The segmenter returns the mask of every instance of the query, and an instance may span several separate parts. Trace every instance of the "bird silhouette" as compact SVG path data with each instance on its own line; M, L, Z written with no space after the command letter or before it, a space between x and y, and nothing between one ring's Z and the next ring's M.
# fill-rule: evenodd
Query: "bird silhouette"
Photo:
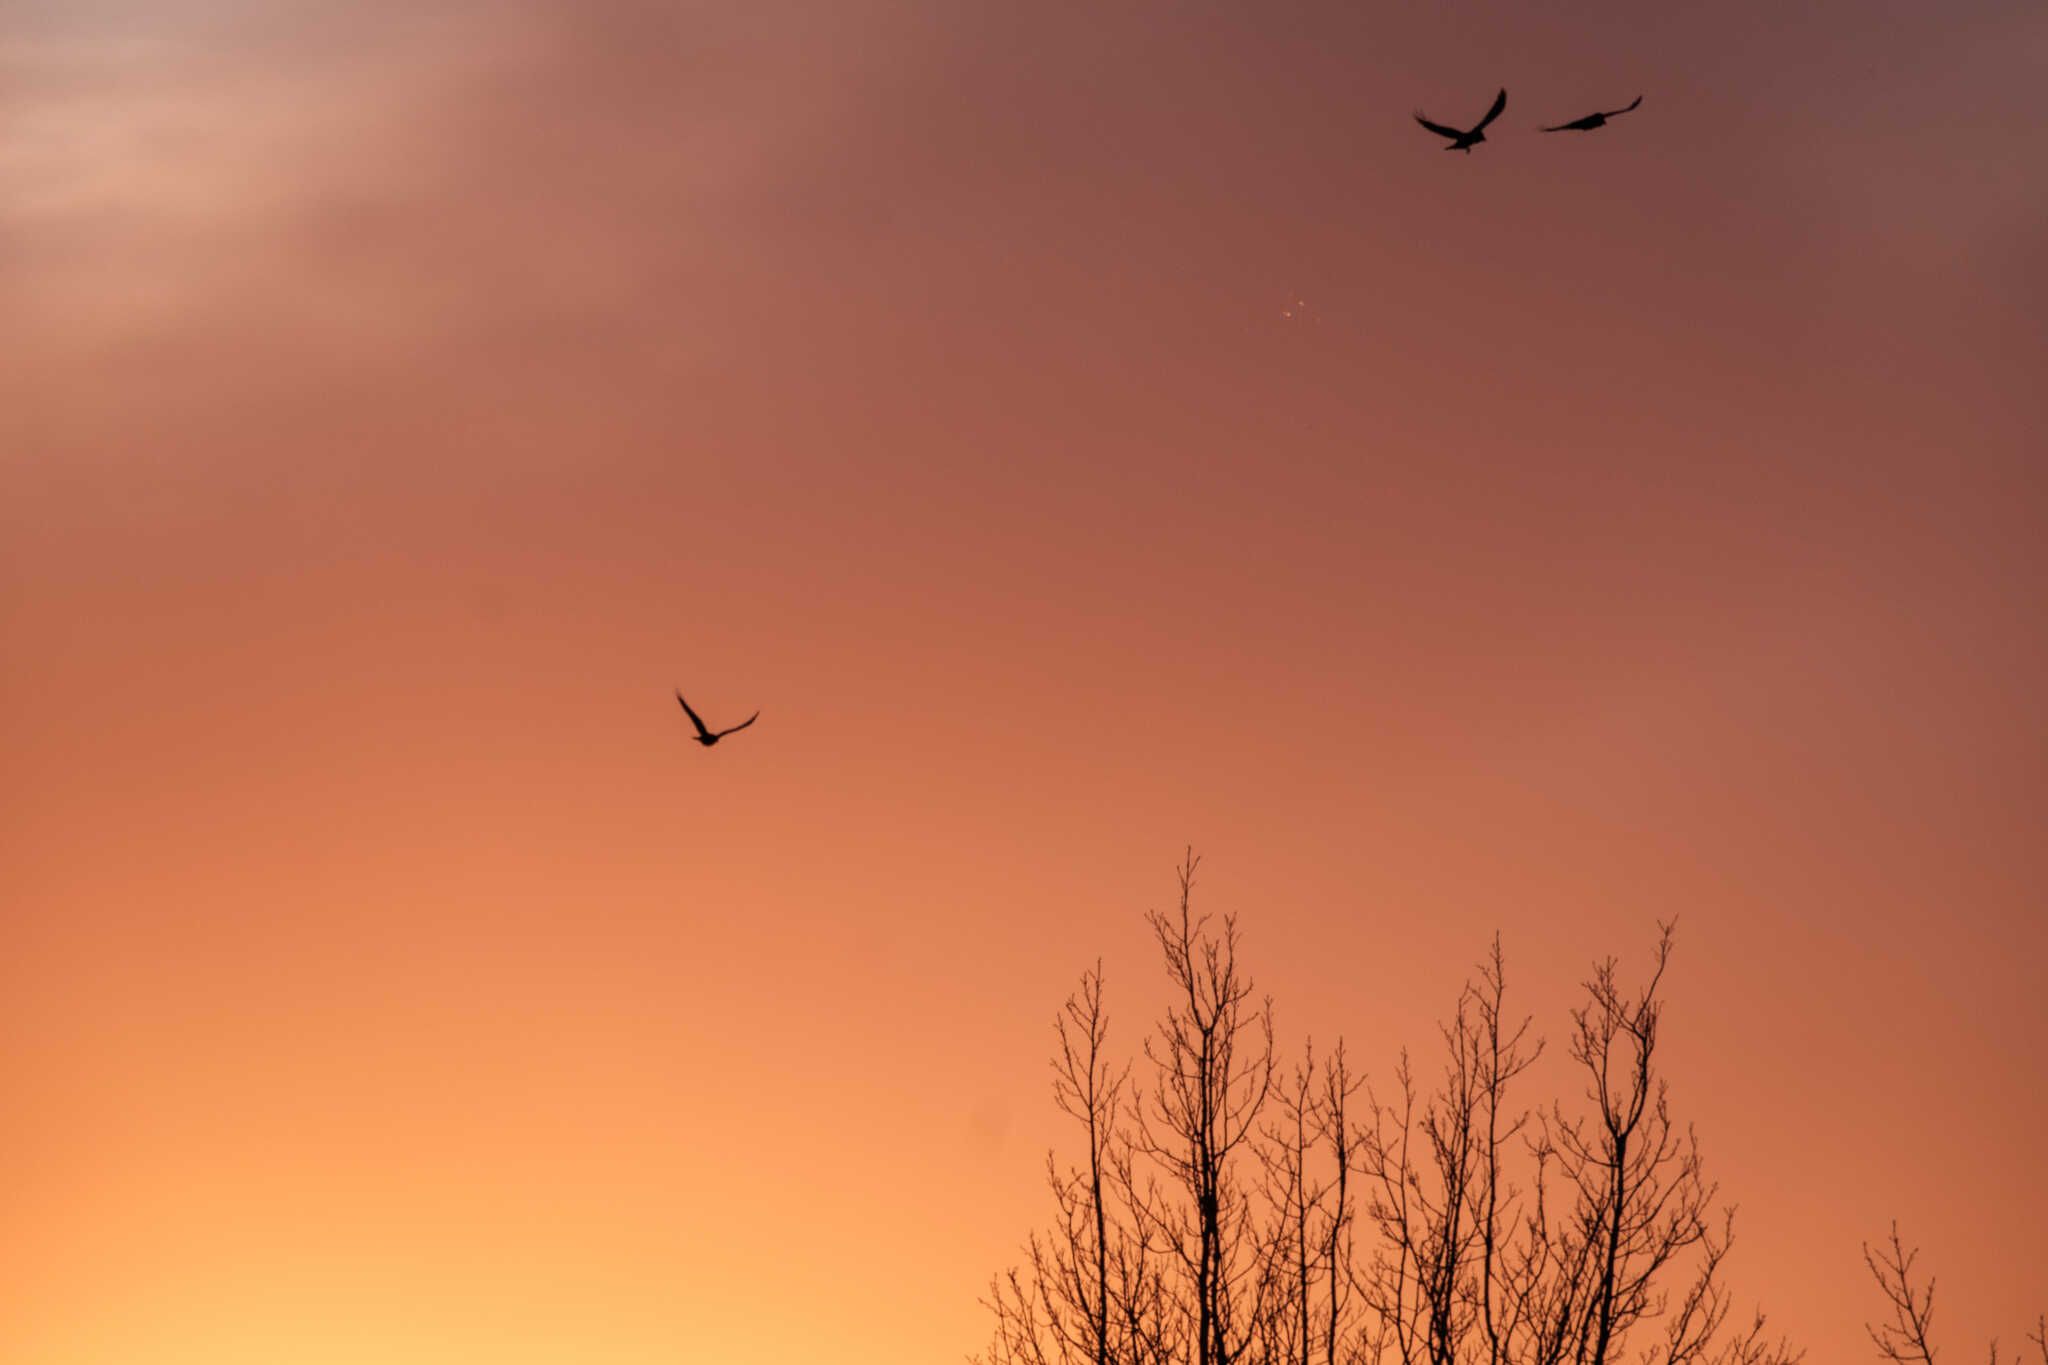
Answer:
M1570 130L1589 131L1604 126L1609 119L1631 111L1641 104L1642 96L1638 95L1629 105L1619 109L1601 112L1595 112L1561 125L1543 128L1542 131L1551 132Z
M1504 87L1499 92L1489 112L1471 129L1463 131L1430 121L1419 110L1415 115L1416 121L1431 132L1452 140L1445 150L1460 150L1468 153L1474 145L1485 140L1483 129L1500 115L1505 108L1507 96Z
M678 689L676 698L696 730L695 741L708 748L721 739L753 724L760 714L758 710L744 722L720 731L712 731L689 705Z

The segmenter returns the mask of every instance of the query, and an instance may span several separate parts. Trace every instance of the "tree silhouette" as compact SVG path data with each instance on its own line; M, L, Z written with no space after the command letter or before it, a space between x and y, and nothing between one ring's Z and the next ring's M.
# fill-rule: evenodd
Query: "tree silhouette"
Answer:
M1054 1227L1028 1242L1026 1264L995 1280L987 1303L997 1320L991 1359L1036 1363L1164 1361L1150 1337L1162 1297L1152 1283L1153 1265L1134 1226L1135 1195L1129 1131L1121 1123L1130 1067L1113 1068L1106 1055L1108 1025L1099 960L1056 1018L1057 1050L1053 1059L1055 1104L1083 1128L1087 1152L1084 1164L1063 1168L1051 1152L1047 1158L1047 1178L1056 1209Z
M1268 1349L1262 1358L1294 1365L1334 1365L1349 1335L1358 1288L1354 1257L1355 1192L1352 1185L1359 1135L1350 1118L1350 1104L1363 1085L1351 1076L1342 1043L1319 1067L1311 1044L1274 1099L1277 1116L1264 1132L1256 1154L1262 1168L1262 1196L1273 1217L1266 1244L1279 1273L1268 1323L1263 1326Z
M1890 1321L1880 1324L1865 1323L1866 1331L1882 1357L1894 1365L1934 1365L1938 1348L1932 1342L1932 1327L1936 1283L1932 1275L1917 1284L1913 1276L1920 1249L1905 1245L1894 1220L1885 1243L1875 1250L1866 1242L1862 1249L1866 1264L1891 1310ZM2020 1355L2048 1365L2048 1313L2041 1313L2026 1339L2033 1352ZM1988 1365L1999 1365L1999 1344L1994 1337L1987 1348Z
M1627 1358L1653 1365L1792 1365L1801 1355L1768 1338L1760 1312L1735 1327L1723 1270L1733 1241L1733 1209L1719 1207L1693 1132L1674 1118L1657 1051L1673 931L1664 925L1645 982L1629 989L1611 957L1595 964L1570 1019L1567 1053L1584 1091L1575 1103L1523 1104L1518 1088L1545 1048L1529 1017L1508 1014L1505 959L1497 936L1441 1028L1442 1061L1426 1093L1404 1051L1385 1104L1353 1073L1341 1040L1320 1062L1311 1046L1284 1068L1276 1052L1273 1011L1240 963L1238 921L1194 912L1195 858L1191 850L1177 869L1178 909L1147 915L1173 997L1135 1063L1111 1061L1101 964L1086 973L1055 1023L1054 1098L1086 1144L1071 1164L1047 1155L1054 1218L1027 1241L1023 1262L993 1279L986 1302L995 1322L984 1365L1604 1365ZM1931 1359L1894 1357L1894 1365L1932 1365Z
M1253 1194L1240 1175L1260 1137L1259 1118L1274 1094L1276 1068L1270 1000L1253 1001L1253 985L1237 966L1238 934L1234 917L1224 917L1220 933L1211 932L1209 917L1191 914L1191 892L1198 861L1190 851L1180 868L1178 915L1147 914L1177 996L1143 1050L1152 1072L1151 1084L1132 1110L1138 1148L1165 1180L1138 1207L1148 1226L1179 1264L1190 1293L1178 1300L1177 1337L1192 1331L1195 1365L1234 1365L1244 1357L1273 1309L1271 1265L1261 1252Z
M1362 1147L1362 1170L1374 1192L1369 1212L1381 1239L1365 1282L1379 1337L1376 1358L1388 1353L1401 1362L1499 1361L1530 1332L1537 1292L1546 1285L1548 1235L1526 1248L1514 1244L1521 1193L1503 1173L1530 1121L1527 1111L1509 1111L1508 1086L1537 1060L1543 1044L1527 1040L1531 1019L1504 1028L1505 971L1497 937L1475 983L1463 988L1450 1021L1439 1028L1446 1055L1438 1089L1420 1104L1409 1055L1402 1053L1394 1071L1399 1101L1385 1105L1374 1099L1373 1124ZM1539 1216L1528 1228L1548 1229Z

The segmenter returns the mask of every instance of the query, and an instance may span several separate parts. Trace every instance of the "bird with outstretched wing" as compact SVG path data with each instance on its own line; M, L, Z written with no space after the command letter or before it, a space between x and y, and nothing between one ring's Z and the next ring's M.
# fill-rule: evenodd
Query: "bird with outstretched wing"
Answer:
M1431 132L1452 140L1445 150L1460 150L1468 153L1474 145L1485 140L1484 129L1502 113L1506 105L1506 91L1502 87L1488 112L1472 129L1461 130L1431 121L1418 110L1414 116L1417 122Z
M1571 130L1588 131L1602 127L1610 119L1634 110L1642 103L1642 96L1638 95L1630 104L1617 110L1595 112L1561 125L1543 128L1542 131L1551 132Z
M753 724L760 714L758 710L744 722L719 731L712 731L677 690L676 698L697 732L693 738L701 745L709 747L717 743L720 739L744 729Z

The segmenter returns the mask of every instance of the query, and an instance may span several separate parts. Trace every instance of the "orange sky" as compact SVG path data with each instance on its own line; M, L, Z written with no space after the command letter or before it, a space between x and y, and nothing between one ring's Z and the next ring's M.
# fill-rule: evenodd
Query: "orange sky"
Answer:
M1051 1015L1098 954L1127 1047L1158 997L1141 911L1167 902L1183 844L1207 854L1203 902L1237 912L1286 1039L1341 1033L1375 1076L1430 1030L1496 927L1522 999L1556 1040L1585 962L1648 951L1657 917L1681 917L1668 1028L1675 1096L1742 1217L1735 1281L1823 1362L1867 1353L1860 1243L1898 1216L1940 1276L1950 1350L2016 1336L2043 1299L2044 929L2044 356L2048 20L2037 5L1044 4L901 0L476 5L12 0L0 25L0 1357L43 1365L953 1361L985 1340L976 1297L1040 1214ZM1470 158L1441 153L1409 113L1466 122L1505 84L1508 114ZM763 719L715 752L685 744L674 684L714 720ZM1642 93L1642 110L1585 138L1531 130Z

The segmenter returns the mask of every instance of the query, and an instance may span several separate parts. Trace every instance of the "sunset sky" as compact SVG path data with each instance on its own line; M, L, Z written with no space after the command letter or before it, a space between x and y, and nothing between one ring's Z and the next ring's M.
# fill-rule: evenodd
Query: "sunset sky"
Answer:
M1866 1358L1876 1301L1857 1249L1896 1217L1941 1280L1941 1336L1960 1362L2048 1307L2048 988L2048 472L2048 12L2035 0L1716 4L1099 0L530 0L3 0L0 56L0 1356L13 1365L879 1365L957 1361L986 1341L978 1295L1044 1214L1051 1019L1081 970L1103 959L1118 1047L1133 1051L1162 995L1142 912L1169 904L1183 847L1206 855L1197 905L1236 912L1286 1045L1338 1036L1376 1080L1441 1017L1496 929L1517 998L1559 1050L1577 982L1606 953L1638 966L1676 915L1667 1035L1674 1104L1741 1217L1731 1281L1822 1364ZM1469 124L1504 85L1508 111L1471 156L1448 154L1411 116ZM763 718L713 751L688 743L675 686L715 724ZM1642 94L1641 110L1585 136L1534 130Z

